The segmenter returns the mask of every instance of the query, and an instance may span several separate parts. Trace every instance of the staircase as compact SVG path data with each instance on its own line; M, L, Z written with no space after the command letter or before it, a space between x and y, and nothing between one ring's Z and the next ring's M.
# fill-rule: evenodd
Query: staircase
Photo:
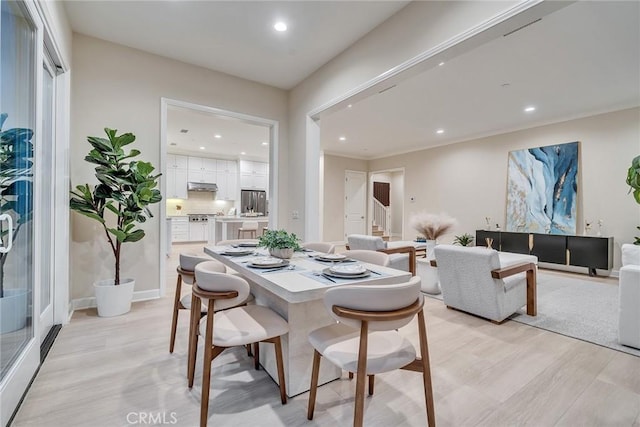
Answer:
M372 224L372 230L371 235L376 236L380 236L385 241L389 241L389 235L385 235L384 230L379 226L375 224Z

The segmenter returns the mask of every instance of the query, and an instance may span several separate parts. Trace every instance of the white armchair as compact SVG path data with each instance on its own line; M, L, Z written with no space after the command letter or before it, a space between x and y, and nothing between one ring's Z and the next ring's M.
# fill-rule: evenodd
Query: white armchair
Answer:
M535 263L528 259L522 262L503 267L500 261L499 253L495 250L477 247L462 247L450 245L438 245L435 249L435 255L444 303L449 307L473 314L499 323L527 304L527 315L536 316L536 285L537 267Z
M622 244L622 264L619 275L619 340L620 344L640 349L640 246L629 244Z
M389 248L386 242L379 236L375 236L352 234L347 237L348 240L347 249L354 250L369 250L383 252L390 255L388 267L396 269L411 272L414 276L416 273L416 259L415 252L416 250L414 246L404 246Z

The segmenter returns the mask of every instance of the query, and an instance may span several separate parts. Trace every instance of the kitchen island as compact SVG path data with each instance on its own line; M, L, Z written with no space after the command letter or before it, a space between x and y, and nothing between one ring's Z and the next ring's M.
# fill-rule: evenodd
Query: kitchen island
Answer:
M220 241L237 238L237 231L241 226L244 221L257 221L259 226L257 233L258 236L262 234L263 227L267 227L269 222L269 216L249 217L225 216L217 216L213 215L208 217L208 244L215 244Z

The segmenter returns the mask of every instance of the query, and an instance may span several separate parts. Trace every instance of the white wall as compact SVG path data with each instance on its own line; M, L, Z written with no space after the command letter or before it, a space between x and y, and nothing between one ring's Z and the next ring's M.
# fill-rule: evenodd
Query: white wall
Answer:
M290 153L289 174L292 178L289 183L289 208L300 212L300 220L289 219L289 229L304 236L306 216L305 199L315 201L320 187L319 176L307 173L305 161L307 154L306 138L307 113L339 97L396 66L454 37L512 7L515 2L492 2L457 1L453 2L413 2L376 28L321 68L291 91L289 99L290 143ZM307 229L318 228L311 217ZM320 207L311 205L314 212ZM317 156L312 151L309 156Z
M267 86L82 35L73 34L73 54L71 176L72 185L95 182L93 166L83 160L90 147L86 140L87 135L103 135L103 127L117 128L120 132L133 132L138 137L134 146L142 151L140 158L149 161L159 169L161 149L160 142L160 99L164 97L280 121L280 164L285 166L280 172L280 183L287 182L287 92ZM113 277L112 255L106 244L104 236L94 221L72 214L71 267L72 298L76 299L93 296L92 283L95 279ZM122 275L136 277L136 291L159 289L160 233L165 232L159 221L160 203L151 207L155 217L141 226L148 234L138 243L124 245ZM286 197L282 197L281 212L286 213ZM280 186L280 194L286 194L286 184Z
M475 234L475 229L484 228L486 215L504 227L506 206L507 157L508 151L580 140L581 146L578 210L578 233L582 234L585 219L595 224L599 218L604 221L603 235L614 237L614 270L620 268L620 244L632 242L637 233L636 226L640 224L640 207L627 192L626 173L632 159L640 153L640 107L474 140L452 145L369 161L371 171L405 167L404 221L406 225L411 214L423 210L436 213L443 211L455 217L460 223L454 234L468 233ZM415 237L415 231L408 227L404 231L404 239ZM409 203L409 197L415 197L415 203ZM445 237L445 241L453 239L451 235Z
M391 230L393 235L403 236L404 202L404 172L393 172L390 174L391 192L390 197L391 215L392 219L391 224Z

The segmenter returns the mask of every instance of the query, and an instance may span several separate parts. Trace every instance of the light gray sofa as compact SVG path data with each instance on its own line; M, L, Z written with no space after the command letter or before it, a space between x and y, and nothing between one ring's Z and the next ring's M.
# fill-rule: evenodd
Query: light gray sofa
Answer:
M348 238L347 249L354 250L368 250L384 252L390 255L389 266L391 268L411 272L415 277L416 271L416 266L415 247L411 245L388 248L387 242L378 236L374 236L353 234L346 237Z
M619 342L620 344L640 349L640 246L629 244L622 244L622 266L619 273Z
M436 245L435 250L435 258L444 302L447 306L491 320L497 323L501 322L527 304L527 314L536 316L536 285L537 267L533 256L525 255L522 262L510 262L508 266L501 266L499 253L495 250L478 247L465 247L450 245Z

